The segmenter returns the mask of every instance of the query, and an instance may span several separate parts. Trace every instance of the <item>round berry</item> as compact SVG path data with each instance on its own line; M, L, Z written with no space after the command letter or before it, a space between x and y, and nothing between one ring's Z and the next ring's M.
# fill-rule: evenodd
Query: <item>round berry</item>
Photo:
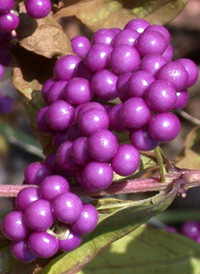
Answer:
M28 247L26 239L22 241L12 242L11 247L11 251L13 255L16 259L26 263L34 261L37 257L30 251Z
M46 258L52 257L52 256L56 254L59 248L59 244L57 238L50 234L46 232L32 232L28 240L28 245L30 249L37 257Z
M130 21L126 24L124 29L131 29L137 31L139 33L141 33L149 26L151 25L145 20L143 19L134 19Z
M115 36L115 32L110 29L102 28L104 29L101 29L95 32L92 37L92 42L93 46L95 44L101 44L99 43L104 44L111 45L113 40Z
M38 127L40 131L47 133L52 133L53 131L47 122L46 115L49 107L47 106L42 108L41 108L37 114L36 120L37 124Z
M172 46L169 44L165 51L163 52L162 57L164 57L167 62L171 62L173 58L174 51Z
M102 162L90 161L85 167L82 173L83 186L87 188L88 190L92 191L96 191L105 189L110 185L111 185L113 178L113 170L111 166L107 163Z
M149 121L148 126L148 132L151 137L159 142L168 142L174 139L178 136L180 129L180 122L176 115L175 115L172 113L160 113L158 114L157 114Z
M123 123L127 128L141 128L147 124L151 117L151 112L149 108L143 99L139 97L135 97L127 100L123 105L120 112L120 116Z
M129 100L130 96L128 90L128 81L132 75L133 74L129 72L124 74L123 74L118 77L117 86L116 85L117 91L117 92L119 99L123 102L125 102L128 98Z
M90 83L88 80L80 77L78 77L70 80L65 89L65 97L68 102L74 105L78 105L83 104L90 101L91 100L93 96L93 92L91 88Z
M43 179L44 179L48 176L52 175L53 173L52 169L46 164L41 162L35 162L31 164L27 166L27 167L24 174L26 184L28 184L39 185Z
M92 232L95 228L97 224L98 220L98 213L96 209L93 205L89 204L83 204L83 206L80 217L74 223L72 227L75 232L82 234L86 234Z
M18 194L16 198L16 204L18 209L22 211L24 211L27 207L30 204L35 201L39 199L39 192L38 188L34 187L28 187L23 189L22 189Z
M140 164L140 154L138 150L133 146L128 144L124 144L120 146L116 154L112 160L111 163L113 170L118 174L122 176L128 176L134 173L138 168Z
M111 131L107 130L100 130L96 132L89 136L88 141L88 149L89 153L92 157L94 159L97 161L101 161L105 162L111 160L114 156L116 153L118 149L118 140L116 136Z
M73 143L69 141L65 141L58 149L56 155L56 159L58 164L63 168L67 170L71 170L75 168L77 165L73 159L72 156L72 145Z
M117 104L113 107L112 108L109 113L109 115L110 125L112 129L118 132L124 132L128 130L123 124L121 120L121 114L120 116L121 109L123 106L122 102L121 104Z
M180 58L182 59L178 59L177 62L181 64L185 68L188 73L188 77L187 86L185 87L190 87L195 84L198 78L199 73L197 65L191 60L186 58Z
M101 104L97 102L93 101L94 102L89 102L80 106L80 107L75 109L77 110L76 120L79 121L81 116L82 116L83 113L90 109L96 108L94 109L99 109L105 112L105 107Z
M182 227L181 229L181 233L186 236L195 240L199 235L200 233L200 226L199 222L192 220L185 222Z
M187 104L189 97L189 92L187 90L183 90L178 92L177 91L176 96L177 96L175 105L174 106L173 110L178 110L184 108Z
M48 15L51 10L51 1L49 0L27 0L25 5L26 7L27 14L32 17L35 18L39 19L44 17Z
M49 201L53 199L58 195L62 193L69 192L70 188L69 184L67 180L61 176L57 175L53 175L44 179L41 184L39 191L40 195L43 199L49 200Z
M71 251L75 249L81 244L82 240L82 235L76 232L72 229L70 229L68 237L65 239L60 239L58 240L59 244L59 246L60 250L65 251Z
M82 202L79 197L72 193L62 193L54 198L52 201L52 207L53 213L57 219L64 223L72 223L76 221L79 217L81 213L82 209Z
M79 56L81 58L85 56L87 54L91 47L89 39L84 36L77 36L73 38L72 37L71 44L73 52Z
M120 45L115 47L110 55L109 62L109 66L113 72L120 75L128 72L133 72L137 70L139 66L140 62L140 57L138 52L137 49L131 46L127 45Z
M39 199L29 204L29 206L25 209L24 214L24 218L25 222L30 229L36 231L44 231L52 226L54 222L54 217L51 210L51 205L49 201L43 199Z
M72 156L74 160L77 164L81 166L85 166L91 159L91 157L88 151L88 138L86 137L80 137L73 143L72 150Z
M64 98L64 94L65 88L68 82L63 80L59 80L61 81L56 81L49 89L47 92L48 103L49 102L51 104L57 101L58 100L63 100Z
M76 140L77 139L82 136L81 132L77 123L72 123L67 132L67 140L72 142Z
M72 105L63 100L58 100L49 106L49 107L46 114L46 118L49 125L53 130L62 131L68 129L68 128L73 121L73 115L74 109Z
M130 139L134 147L136 147L138 150L147 151L155 149L159 144L159 142L153 139L148 133L146 129L139 129L131 131L130 135Z
M151 30L156 31L160 33L161 33L168 43L169 43L171 39L169 31L164 26L160 25L152 25L148 26L145 30L145 32L146 32Z
M20 211L12 211L5 216L2 222L2 226L1 226L3 234L9 239L11 240L18 241L24 240L28 235L29 234L29 230L24 220L24 214Z
M159 54L151 54L153 55L148 55L144 57L141 61L140 66L140 70L146 71L153 75L155 75L158 70L159 72L159 70L163 65L167 63L167 62L164 57Z
M103 100L108 101L115 99L117 97L116 86L118 78L115 74L109 71L104 69L97 72L93 77L91 81L91 86L94 92L97 97Z
M9 32L16 29L18 27L20 20L19 21L19 16L17 12L13 10L10 11L10 12L0 15L0 30L4 31Z
M137 31L129 29L125 29L121 31L116 35L116 37L114 39L113 43L113 47L117 47L115 46L126 44L124 45L134 46L135 42L139 36L139 33Z
M1 1L0 4L0 14L5 14L9 12L14 6L15 2L15 0L3 0L5 1Z

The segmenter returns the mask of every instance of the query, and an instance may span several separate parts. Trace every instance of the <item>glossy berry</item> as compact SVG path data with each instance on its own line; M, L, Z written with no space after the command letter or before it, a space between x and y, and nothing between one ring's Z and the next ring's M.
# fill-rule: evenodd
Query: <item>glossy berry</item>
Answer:
M47 120L46 115L49 107L47 106L42 108L41 108L37 114L36 120L37 124L37 125L40 131L47 133L52 133L53 131L47 122Z
M113 170L111 166L107 163L94 161L90 161L85 167L82 174L83 186L87 188L88 190L92 191L96 191L100 190L105 189L110 185L111 185L113 178Z
M119 45L126 44L124 45L134 46L135 42L139 36L139 33L137 31L129 29L125 29L121 31L116 35L116 37L114 39L113 43L113 47L115 47Z
M24 175L26 183L27 184L39 185L43 179L44 179L48 176L53 174L53 172L51 168L46 164L41 162L35 162L28 165L28 166L25 171Z
M89 136L88 141L88 150L91 157L97 161L101 161L106 162L112 159L116 153L118 149L118 140L116 136L111 131L107 130L100 130L96 132Z
M134 147L136 147L138 150L147 151L155 149L159 144L159 142L155 140L148 134L147 130L143 128L144 129L139 129L131 131L130 135L130 139Z
M79 77L77 77L70 80L69 81L65 89L65 94L64 94L66 99L70 104L77 105L83 104L88 102L92 99L93 95L93 92L90 85L90 82L86 79Z
M151 25L145 20L143 19L134 19L132 20L125 25L125 29L131 29L137 31L139 33L141 33L149 26Z
M133 72L137 70L139 66L140 61L140 57L138 52L136 48L128 45L120 45L115 47L110 55L109 62L109 66L112 71L117 74L123 74L129 72Z
M84 112L88 111L86 110L94 109L98 109L103 111L104 113L105 111L105 107L101 104L97 102L93 101L94 102L89 102L80 106L79 109L77 106L76 110L78 111L75 111L74 116L76 115L76 118L73 118L77 120L78 123L80 119L80 118Z
M5 1L1 1L0 4L0 14L5 14L9 12L14 6L15 2L15 0L3 0Z
M11 251L13 255L16 259L21 261L25 263L31 262L35 260L37 258L30 250L27 243L27 240L23 240L21 241L16 241L12 242L11 247Z
M76 72L77 66L81 60L80 57L79 57L75 55L67 55L62 57L56 62L56 63L54 67L54 74L57 79L62 80L67 80L67 81L72 78L76 75Z
M47 98L49 103L51 104L57 101L58 100L63 100L64 98L64 94L65 88L68 82L63 80L59 80L61 81L56 81L49 89L47 93Z
M72 105L63 100L58 100L49 106L49 107L46 114L46 118L49 125L53 130L62 131L67 129L73 121L73 115L74 109Z
M134 97L127 100L123 105L121 109L120 114L121 120L126 127L129 128L141 128L146 125L151 117L151 113L150 109L142 98L138 97Z
M58 149L56 155L56 160L59 165L63 168L67 170L71 170L77 166L77 165L73 159L72 156L72 145L73 143L69 141L65 141Z
M74 222L72 228L78 233L82 234L86 234L92 232L95 228L97 224L98 220L98 213L96 209L93 205L89 204L83 204L83 206L80 217Z
M174 51L172 46L171 45L170 43L164 52L163 51L162 57L164 57L167 62L171 62L173 58Z
M191 60L186 58L181 58L176 61L181 64L185 68L188 73L188 79L186 87L190 87L195 84L198 78L199 72L198 73L198 68L195 63Z
M107 67L108 61L109 56L112 51L113 48L110 46L106 44L94 44L86 56L84 61L88 69L92 72L96 72L103 69Z
M75 141L73 144L71 153L74 160L77 164L81 166L85 166L91 159L91 157L88 151L88 138L86 137L81 137L76 140Z
M112 129L118 132L124 132L128 130L124 125L121 119L120 113L121 111L121 109L123 106L122 102L121 104L117 104L114 106L112 108L109 113L109 115L110 125Z
M28 240L28 245L30 249L37 257L46 258L52 257L52 256L56 254L59 248L59 246L57 238L50 234L46 232L32 232Z
M101 29L95 32L92 37L92 42L93 46L95 44L101 44L99 43L104 44L111 45L113 40L115 36L115 32L110 29L102 28L104 29Z
M176 95L177 97L175 105L173 109L174 110L178 110L184 108L187 104L189 97L189 92L187 90L183 90L176 93Z
M59 239L59 241L58 239L59 245L60 250L65 251L71 251L75 249L81 244L82 240L82 235L76 232L72 229L70 229L68 237L65 239L61 239L63 240Z
M49 200L49 201L55 198L58 194L69 192L70 187L68 182L64 177L57 175L53 175L44 179L41 184L39 191L40 195L43 199Z
M79 121L79 125L80 129L83 134L83 135L88 136L100 129L107 129L109 125L109 118L106 112L102 110L95 108L91 108L83 113L81 116ZM90 121L89 123L87 122Z
M24 214L24 218L25 222L29 228L35 231L44 231L52 226L54 222L54 217L51 210L51 205L49 201L43 199L39 199L29 204L29 206L25 209Z
M133 146L128 144L122 144L124 145L120 145L118 150L111 162L111 165L114 171L118 174L122 176L128 176L134 173L138 168L140 164L140 154L138 150Z
M182 227L181 229L181 233L186 236L195 240L199 235L200 233L200 226L198 222L193 220L192 220L185 222Z
M91 85L94 92L97 97L103 100L107 101L115 99L117 97L116 86L118 78L115 74L108 70L106 70L104 69L97 72L93 77L91 81Z
M158 70L159 72L159 70L163 65L167 63L166 59L162 56L159 54L152 54L144 57L141 61L140 65L140 69L148 72L153 75L155 75Z
M124 74L123 74L119 76L117 83L117 92L119 99L123 102L130 98L130 96L128 90L128 81L132 75L133 74L129 72Z
M78 56L82 58L83 57L86 55L91 47L89 39L83 36L77 36L73 38L72 37L71 43L72 49L74 53L78 55Z
M172 114L174 113L169 113L165 112L167 113L161 113L157 114L149 121L148 126L148 132L151 137L159 142L167 142L171 141L177 137L179 133L180 129L180 122L176 115Z
M151 30L147 31L144 31L138 38L135 46L139 52L141 56L144 56L152 54L162 54L166 49L168 45L167 41L166 40L161 33L160 33L156 31Z
M44 17L48 15L51 10L51 1L49 0L27 0L25 5L26 7L27 14L32 17L35 18L39 19Z
M52 86L56 81L56 79L54 78L50 78L44 82L42 89L42 94L43 98L46 103L49 103L47 96L47 93Z
M24 220L24 214L20 211L12 211L5 216L2 222L2 226L1 226L3 234L9 239L11 240L18 241L24 240L28 235L30 231L26 224Z
M176 91L173 85L169 82L161 80L157 80L152 83L146 91L145 94L145 100L151 109L157 112L165 112L169 111L173 109L175 105L177 97L176 95Z
M0 30L4 31L9 32L16 29L18 27L19 23L19 17L18 13L12 10L10 12L0 15Z
M171 40L169 31L164 26L160 25L152 25L148 26L145 30L145 32L153 30L154 31L156 31L162 34L166 41L169 43L170 41Z
M41 197L39 197L39 192L38 188L34 187L27 187L23 189L18 193L18 194L16 198L16 205L18 210L24 211L27 207L28 205L37 200Z
M52 210L55 217L59 220L64 223L72 223L76 221L79 217L81 213L82 209L82 202L79 197L72 193L62 193L54 198L52 201L51 206L52 204Z

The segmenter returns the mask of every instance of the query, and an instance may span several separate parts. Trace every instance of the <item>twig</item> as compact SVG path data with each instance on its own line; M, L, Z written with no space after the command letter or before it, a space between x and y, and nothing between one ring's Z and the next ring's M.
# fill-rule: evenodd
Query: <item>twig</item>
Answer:
M192 116L186 112L182 110L178 110L177 113L184 118L194 124L200 126L200 120Z

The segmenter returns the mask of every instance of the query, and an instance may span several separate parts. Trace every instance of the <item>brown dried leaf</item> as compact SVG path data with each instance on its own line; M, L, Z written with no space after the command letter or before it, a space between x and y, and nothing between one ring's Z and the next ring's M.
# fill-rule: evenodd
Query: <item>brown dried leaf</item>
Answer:
M60 25L54 19L52 14L50 14L44 18L40 19L35 19L28 16L24 11L24 6L22 2L20 5L20 24L17 30L17 34L19 41L20 45L26 49L48 58L51 58L55 56L60 56L72 53L71 52L71 45L69 37L65 33Z
M59 11L54 15L56 20L58 20L63 17L72 16L76 16L84 24L89 28L94 31L95 31L101 28L109 28L116 27L123 28L127 22L135 18L143 18L147 20L152 24L165 24L173 19L182 11L186 4L187 4L188 0L148 0L144 1L132 0L126 0L124 1L120 0L116 1L112 0L93 0L95 1L79 2L70 6L65 7Z

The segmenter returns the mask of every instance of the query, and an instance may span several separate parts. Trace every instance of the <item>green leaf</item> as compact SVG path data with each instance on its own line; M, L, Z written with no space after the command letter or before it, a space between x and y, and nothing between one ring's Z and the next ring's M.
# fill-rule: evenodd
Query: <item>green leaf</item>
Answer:
M75 5L70 5L60 10L55 14L55 18L58 20L63 17L71 16L75 15L79 20L93 31L95 31L101 28L110 28L114 27L123 28L127 22L135 18L143 18L147 20L152 24L165 24L173 19L182 11L186 4L187 4L188 0L148 0L144 1L132 0L127 0L123 1L119 0L94 0L92 1L79 1Z
M179 184L174 184L172 189L167 192L162 192L155 196L145 200L133 202L134 201L123 201L111 198L98 200L96 202L96 206L99 212L100 221L96 229L86 238L81 246L75 250L67 254L63 254L52 261L39 273L42 274L71 274L76 273L81 269L104 249L112 243L128 234L153 216L166 209L172 202L176 196L179 188Z
M164 274L168 273L173 274L200 274L200 245L194 241L183 236L145 226L142 226L122 239L119 240L114 243L101 254L100 254L81 271L77 274L125 274L134 274L132 273L141 274Z

